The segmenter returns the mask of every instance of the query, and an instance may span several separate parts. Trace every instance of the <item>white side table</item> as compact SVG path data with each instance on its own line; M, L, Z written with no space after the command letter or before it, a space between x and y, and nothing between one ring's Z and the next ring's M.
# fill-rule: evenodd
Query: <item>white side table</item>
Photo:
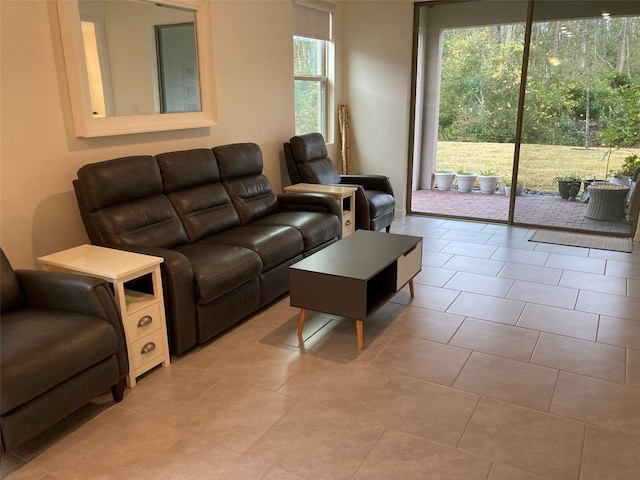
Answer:
M284 187L284 191L288 193L319 193L328 194L338 198L341 204L342 214L342 237L344 238L351 234L355 231L355 194L357 187L333 185L302 183L297 184Z
M46 270L79 273L101 278L112 283L116 300L123 322L127 345L129 365L129 373L127 377L127 384L131 389L135 386L137 377L161 363L163 367L169 366L170 361L160 268L163 258L91 245L83 245L38 258ZM153 294L144 293L127 288L125 283L148 274L152 275Z

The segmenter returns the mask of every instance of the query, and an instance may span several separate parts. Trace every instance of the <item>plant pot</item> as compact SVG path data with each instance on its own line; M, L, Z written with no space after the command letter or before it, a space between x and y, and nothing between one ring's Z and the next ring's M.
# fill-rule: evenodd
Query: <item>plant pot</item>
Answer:
M567 199L570 197L575 197L579 193L581 184L581 180L558 180L558 190L560 195L562 199Z
M479 175L478 178L480 188L480 192L486 194L494 194L496 191L499 182L500 176L487 176Z
M436 183L438 190L442 191L446 191L451 190L452 185L455 174L451 172L445 173L435 173Z
M516 189L516 196L518 196L522 195L524 191L525 186L526 185L518 183ZM505 192L504 192L506 196L510 196L511 194L511 187L509 186L510 187L505 186Z
M633 177L629 176L612 176L611 183L626 186L630 186L631 178Z
M467 175L457 174L457 181L458 191L465 193L471 192L476 181L477 175L473 174Z

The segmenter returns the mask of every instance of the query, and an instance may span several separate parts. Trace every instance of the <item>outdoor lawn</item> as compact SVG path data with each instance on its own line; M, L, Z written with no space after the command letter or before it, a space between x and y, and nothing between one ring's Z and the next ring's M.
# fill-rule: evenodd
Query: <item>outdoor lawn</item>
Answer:
M608 167L606 156L608 150L604 148L584 148L572 146L566 146L523 144L521 148L518 182L524 183L527 190L552 193L558 192L554 179L560 175L576 174L583 179L603 179L609 170L619 170L625 157L634 153L640 154L640 149L620 149L612 152ZM514 149L514 143L484 143L439 141L438 145L436 171L464 171L478 173L490 168L502 177L511 177Z

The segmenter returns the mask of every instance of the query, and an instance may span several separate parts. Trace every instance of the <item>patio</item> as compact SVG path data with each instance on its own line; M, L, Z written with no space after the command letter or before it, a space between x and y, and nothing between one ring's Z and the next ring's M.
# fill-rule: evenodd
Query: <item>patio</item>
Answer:
M630 236L632 227L624 223L593 220L584 217L588 204L577 201L564 200L557 195L552 195L526 194L516 197L514 222L545 227L552 227L592 232L603 232ZM448 216L463 217L506 222L508 218L509 202L509 197L502 194L496 194L488 195L475 191L468 193L462 193L454 190L448 191L434 190L419 190L412 193L411 211L415 213L435 214Z

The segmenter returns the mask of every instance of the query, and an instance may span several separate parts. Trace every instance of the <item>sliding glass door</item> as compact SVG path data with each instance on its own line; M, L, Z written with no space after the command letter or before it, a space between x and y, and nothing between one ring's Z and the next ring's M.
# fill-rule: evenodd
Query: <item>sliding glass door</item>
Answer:
M610 1L509 1L468 1L416 4L414 63L414 82L410 212L461 217L567 229L629 233L624 187L613 187L638 151L638 107L640 100L640 31L640 2ZM597 204L605 197L607 204L615 197L619 207L611 219L600 212ZM584 187L595 179L608 182L596 192L595 202ZM485 186L491 175L496 183Z
M529 57L527 65L526 89L523 106L522 139L518 172L519 181L538 195L536 208L531 207L531 199L526 196L516 196L513 222L588 231L627 234L631 231L626 202L629 198L629 183L624 174L632 173L624 166L625 158L638 153L638 110L640 95L640 2L536 1L533 6ZM633 135L634 121L636 125L635 139Z

